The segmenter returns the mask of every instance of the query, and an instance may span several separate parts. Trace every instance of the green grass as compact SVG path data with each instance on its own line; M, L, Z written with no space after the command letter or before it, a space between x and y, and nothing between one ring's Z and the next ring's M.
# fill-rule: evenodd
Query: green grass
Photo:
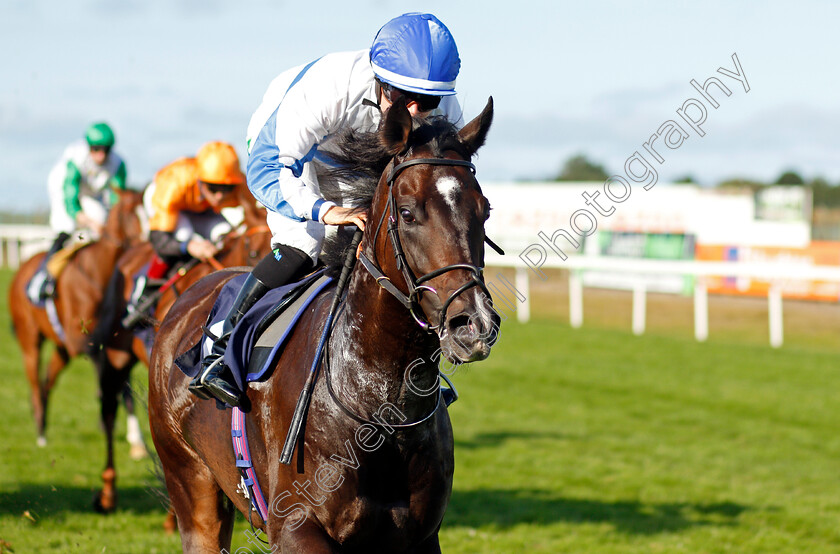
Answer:
M637 338L622 330L591 328L573 330L564 324L540 321L528 325L504 324L501 341L488 361L457 370L454 379L463 398L451 408L456 441L455 487L441 535L444 552L840 552L840 442L836 396L840 386L837 354L826 350L766 347L713 341L703 345L681 335L650 334ZM17 346L10 340L6 300L9 272L0 272L0 361L3 446L0 456L0 538L21 552L177 552L181 543L160 530L166 512L151 490L158 486L148 462L130 462L121 416L117 457L121 509L106 518L91 512L90 503L104 460L104 446L98 424L93 372L89 363L78 359L59 381L51 407L48 448L38 450ZM234 549L245 545L241 517L235 532ZM136 379L142 388L145 372L136 371Z

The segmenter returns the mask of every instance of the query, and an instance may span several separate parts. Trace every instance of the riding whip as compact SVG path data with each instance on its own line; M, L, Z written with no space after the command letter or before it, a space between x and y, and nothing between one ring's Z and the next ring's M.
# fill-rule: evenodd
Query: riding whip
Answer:
M362 229L357 229L348 248L341 273L339 277L335 293L311 367L295 408L288 433L280 457L280 462L286 465L290 464L306 413L310 403L318 368L326 341L329 337L333 319L337 310L345 286L356 260L356 253L363 234Z

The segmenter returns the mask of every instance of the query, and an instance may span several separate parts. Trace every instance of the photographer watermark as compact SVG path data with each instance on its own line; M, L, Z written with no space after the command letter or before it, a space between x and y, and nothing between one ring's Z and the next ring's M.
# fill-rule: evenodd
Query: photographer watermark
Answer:
M640 148L624 161L624 174L611 175L603 184L602 191L582 192L585 206L571 213L567 229L562 227L549 234L539 230L538 237L542 242L532 243L519 254L520 259L542 280L548 278L541 269L548 257L550 250L565 261L568 257L564 248L580 249L580 239L591 235L597 230L599 217L611 217L616 211L616 206L628 200L632 191L632 184L641 184L647 192L659 181L655 164L664 165L668 150L677 150L694 134L701 138L707 134L702 127L707 120L709 112L707 105L716 110L720 105L719 101L733 93L729 86L739 83L747 93L751 90L737 53L732 53L733 70L719 67L717 73L730 80L725 82L716 76L709 77L702 85L692 78L690 82L701 98L687 98L676 111L677 118L664 121ZM562 238L564 243L557 242Z

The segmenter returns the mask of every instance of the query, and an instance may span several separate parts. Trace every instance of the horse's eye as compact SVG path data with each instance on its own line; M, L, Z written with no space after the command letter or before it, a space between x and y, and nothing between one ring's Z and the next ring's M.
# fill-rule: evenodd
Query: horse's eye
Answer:
M400 209L400 214L404 222L409 223L411 223L415 221L415 219L411 211L405 208Z

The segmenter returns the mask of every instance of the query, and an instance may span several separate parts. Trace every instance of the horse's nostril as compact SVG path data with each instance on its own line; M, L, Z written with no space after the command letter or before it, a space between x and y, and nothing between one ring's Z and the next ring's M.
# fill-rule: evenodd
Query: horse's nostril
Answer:
M469 328L473 326L472 325L469 317L465 314L460 314L450 319L448 325L451 332L464 332L464 329L471 333L474 331Z

